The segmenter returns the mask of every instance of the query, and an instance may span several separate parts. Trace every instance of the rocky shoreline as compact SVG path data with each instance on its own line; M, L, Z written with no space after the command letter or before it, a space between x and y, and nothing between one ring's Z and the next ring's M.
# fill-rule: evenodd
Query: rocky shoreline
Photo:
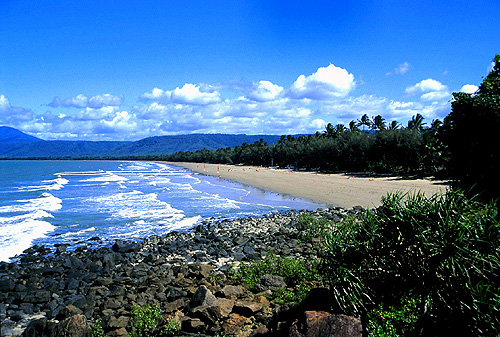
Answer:
M322 283L313 284L314 289L304 302L293 306L268 300L269 296L274 290L288 286L280 276L267 275L258 280L259 291L253 292L229 277L228 271L242 262L259 261L270 253L279 256L311 261L321 256L322 247L320 239L300 240L301 230L299 216L306 214L319 218L325 218L337 223L347 216L359 214L361 207L346 210L338 207L313 211L292 211L282 214L277 213L257 218L207 221L188 232L172 232L162 237L154 236L139 242L117 242L110 248L88 249L82 246L72 252L66 252L67 246L59 246L54 254L43 247L31 247L21 256L19 263L0 263L0 308L1 336L92 336L91 328L98 325L99 331L94 328L94 335L115 336L128 336L132 329L131 311L134 306L159 308L164 324L175 322L180 329L177 336L312 336L311 331L329 329L334 325L343 333L337 336L356 336L361 334L361 325L358 319L328 312L328 289L321 289ZM326 327L317 326L318 322L328 322Z

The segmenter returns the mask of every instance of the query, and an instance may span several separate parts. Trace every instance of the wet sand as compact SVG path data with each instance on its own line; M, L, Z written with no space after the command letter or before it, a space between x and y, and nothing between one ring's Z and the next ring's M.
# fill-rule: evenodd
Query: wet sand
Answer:
M237 181L246 184L280 193L308 199L332 206L337 206L348 208L358 205L369 208L379 206L381 202L381 198L391 191L411 192L421 191L427 196L440 192L444 192L448 186L446 181L408 178L397 176L373 176L344 173L325 173L294 171L290 170L258 167L251 166L206 164L181 162L168 164L184 167L191 171Z

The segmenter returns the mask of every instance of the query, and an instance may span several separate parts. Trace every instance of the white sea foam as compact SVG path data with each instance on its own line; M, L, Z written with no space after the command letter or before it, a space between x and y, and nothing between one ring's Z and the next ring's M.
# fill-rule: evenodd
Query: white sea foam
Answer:
M128 181L127 177L120 176L113 173L108 172L104 172L103 175L92 178L81 180L83 182L121 182Z
M68 238L68 237L77 236L90 232L96 231L96 229L95 227L91 227L89 228L84 229L74 232L68 232L61 235L61 237Z
M33 199L23 200L17 200L17 204L10 206L0 206L0 213L17 212L35 212L40 210L43 211L54 211L58 210L62 208L62 199L58 198L47 192L43 192L39 197Z
M0 261L7 261L16 255L21 253L32 245L33 240L44 237L46 233L53 231L55 227L53 225L46 221L31 219L27 219L20 222L13 222L9 224L2 224L2 230L0 234Z
M9 223L17 223L28 220L34 220L46 218L53 218L53 215L43 210L37 210L37 211L20 215L7 217L0 217L0 225L6 224Z
M25 200L17 200L14 205L0 207L0 224L1 228L0 235L0 261L6 261L15 255L20 253L31 246L33 240L44 236L46 233L54 230L54 226L46 220L54 216L48 212L56 211L62 207L62 200L45 191L39 197ZM14 213L22 213L20 214L12 214Z
M212 195L207 194L205 195L200 196L196 199L203 200L204 200L208 207L213 207L223 209L241 209L240 205L246 205L247 203L226 198L223 198L216 194L212 194Z
M113 218L134 219L138 218L143 220L160 219L171 217L177 214L183 214L182 211L176 209L166 202L159 200L156 193L145 193L135 190L133 191L98 197L93 198L89 198L89 201L97 204L106 211L111 213Z
M202 217L198 215L198 216L191 217L182 219L182 220L172 223L172 225L170 227L171 230L186 229L193 227L201 218Z
M42 183L46 183L44 185L26 186L16 188L20 191L48 191L59 190L63 188L69 181L68 180L64 178L58 177L58 178L50 180L43 180Z

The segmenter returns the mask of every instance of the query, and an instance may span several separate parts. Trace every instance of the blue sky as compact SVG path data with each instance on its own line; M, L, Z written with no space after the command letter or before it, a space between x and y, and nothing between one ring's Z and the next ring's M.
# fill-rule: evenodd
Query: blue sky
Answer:
M472 1L307 1L134 1L120 0L53 1L1 0L0 5L0 125L7 125L44 139L113 140L134 140L157 135L202 133L290 134L323 131L326 123L346 124L366 113L370 116L381 115L388 121L397 120L404 125L416 113L421 113L429 124L435 118L443 119L450 111L451 92L463 90L473 92L487 73L495 54L500 52L500 3L496 0Z

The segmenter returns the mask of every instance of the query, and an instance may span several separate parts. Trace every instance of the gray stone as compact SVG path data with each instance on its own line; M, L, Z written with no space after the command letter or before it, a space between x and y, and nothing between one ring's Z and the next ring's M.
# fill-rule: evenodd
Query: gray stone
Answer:
M262 304L256 302L246 301L237 301L234 306L233 311L233 312L243 316L250 317L254 315L256 313L262 310L263 307Z
M344 315L336 315L321 311L306 311L304 317L295 323L290 328L289 333L289 337L361 337L363 329L360 319Z
M255 287L257 291L262 292L267 290L271 290L273 291L279 288L282 288L286 287L286 283L284 281L283 277L275 275L271 275L267 274L261 277L256 284Z
M16 283L10 278L6 278L8 279L4 279L0 280L0 292L8 292L14 290Z
M83 262L77 257L73 255L69 255L71 256L67 256L62 264L64 266L70 268L78 268L82 266L83 264Z
M187 292L179 288L175 287L169 286L166 291L165 294L168 300L174 300L182 297L186 297L187 296Z
M63 320L74 315L81 314L83 313L82 310L81 310L73 305L67 305L60 310L56 317L59 320Z
M214 304L216 300L216 298L212 293L206 286L202 285L197 290L193 295L190 302L190 307L193 308L200 306L210 306Z
M56 326L55 332L56 332L55 336L62 337L92 337L91 327L90 327L85 316L81 314L77 314L67 318L61 322Z
M220 297L231 298L239 298L243 296L247 293L247 291L243 286L225 285L216 295Z
M23 300L26 302L31 303L46 303L50 301L51 299L51 295L50 291L44 290L38 290L27 293Z
M109 316L109 318L106 323L107 328L110 329L114 329L123 328L127 327L127 326L129 322L129 317L123 316L119 316L118 318L114 316Z

